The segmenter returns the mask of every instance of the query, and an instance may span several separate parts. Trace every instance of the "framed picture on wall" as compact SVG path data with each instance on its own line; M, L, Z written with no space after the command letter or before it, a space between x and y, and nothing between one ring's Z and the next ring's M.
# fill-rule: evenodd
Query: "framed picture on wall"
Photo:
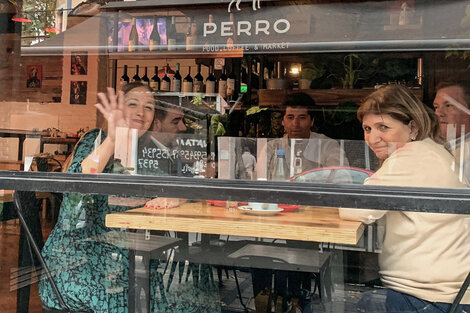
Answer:
M74 75L86 75L87 73L87 69L88 53L85 51L81 52L72 52L71 57L71 74Z
M27 77L26 86L28 88L39 88L41 87L42 79L42 65L28 65L26 69L26 79Z
M70 104L76 104L85 105L86 103L87 86L87 82L85 81L71 81L70 90Z

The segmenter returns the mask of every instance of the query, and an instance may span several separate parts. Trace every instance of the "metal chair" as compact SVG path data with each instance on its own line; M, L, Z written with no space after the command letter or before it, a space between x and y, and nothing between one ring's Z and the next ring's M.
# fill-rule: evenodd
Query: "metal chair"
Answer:
M450 308L448 312L449 313L454 313L459 305L463 297L470 285L470 272L469 272L459 291Z
M14 198L15 208L21 225L20 242L20 250L19 261L20 267L35 265L34 270L38 271L38 277L44 274L50 283L61 308L60 310L50 308L43 306L43 312L50 313L85 313L85 312L72 311L65 303L62 296L57 287L50 271L41 254L41 250L44 244L39 216L39 211L36 205L35 191L15 191ZM18 312L28 312L29 300L29 283L26 288L18 289ZM31 272L29 272L29 277L26 277L26 282L31 276ZM87 311L86 313L91 313L91 311Z

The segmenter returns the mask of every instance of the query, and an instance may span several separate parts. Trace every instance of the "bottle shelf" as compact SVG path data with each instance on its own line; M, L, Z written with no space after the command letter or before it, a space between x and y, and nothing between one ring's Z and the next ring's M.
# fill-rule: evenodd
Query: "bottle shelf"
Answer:
M243 57L243 49L236 49L234 50L217 52L211 53L213 52L181 51L147 51L125 52L113 52L108 54L109 60L133 60L137 59L142 60L167 59L194 59L196 58L201 59L208 58L206 59L221 58L239 58Z
M285 96L290 93L301 92L309 94L315 101L316 105L338 105L347 101L352 101L360 104L368 95L372 93L375 89L371 88L365 89L317 89L295 90L267 90L265 89L259 90L259 106L280 106ZM423 100L423 89L410 89L419 99Z

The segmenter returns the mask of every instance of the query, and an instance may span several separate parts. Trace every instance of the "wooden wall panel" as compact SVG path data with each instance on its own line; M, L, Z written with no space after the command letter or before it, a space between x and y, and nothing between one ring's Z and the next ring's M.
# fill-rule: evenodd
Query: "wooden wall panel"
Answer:
M31 56L21 58L21 65L15 76L15 83L13 93L13 98L12 100L20 102L54 102L54 98L60 98L61 96L63 74L62 73L63 56L49 56L45 57ZM42 80L40 88L26 88L27 72L27 67L30 65L42 65Z

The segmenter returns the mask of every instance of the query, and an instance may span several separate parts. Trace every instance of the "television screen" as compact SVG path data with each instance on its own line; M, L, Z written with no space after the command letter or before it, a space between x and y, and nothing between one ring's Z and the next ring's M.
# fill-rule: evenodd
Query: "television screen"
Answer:
M139 41L139 45L144 46L149 46L149 39L154 27L154 17L146 18L136 18L136 27L138 35ZM129 40L129 36L132 29L132 22L124 21L118 21L118 51L127 51ZM160 36L161 45L167 45L166 32L166 18L158 18L157 25ZM113 26L111 25L109 26L110 32L108 40L111 45L112 43L112 30Z
M127 51L127 49L129 41L129 35L131 31L132 27L132 23L130 22L123 22L119 21L118 24L118 51Z
M113 43L114 33L114 22L112 19L108 19L108 36L107 40L108 44L108 49L110 52L113 51L114 41Z
M138 36L139 41L139 45L148 46L149 44L149 39L154 27L154 19L152 18L137 18L136 21L136 25Z

